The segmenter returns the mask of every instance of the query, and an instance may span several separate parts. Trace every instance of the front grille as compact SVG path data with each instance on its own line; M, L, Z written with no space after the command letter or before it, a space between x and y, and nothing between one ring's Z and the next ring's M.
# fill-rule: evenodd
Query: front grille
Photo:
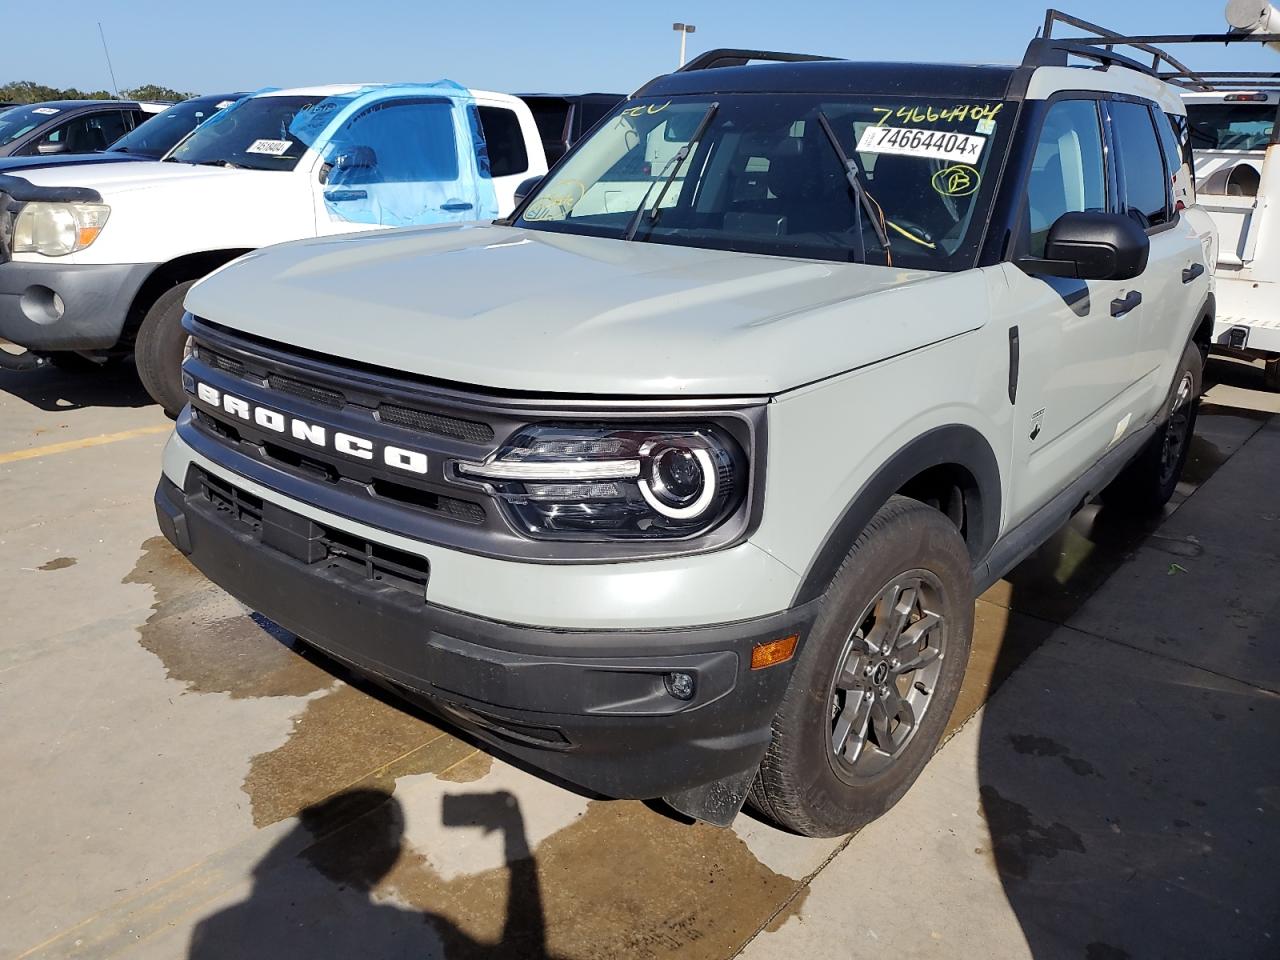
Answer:
M267 377L267 384L271 389L331 408L340 409L346 404L346 397L339 391L314 385L289 377L273 373Z
M11 259L12 244L13 240L14 214L10 208L18 206L12 203L10 196L0 190L0 263L6 262Z
M399 405L383 403L377 409L378 417L383 422L423 432L479 444L491 442L494 438L494 431L487 423L451 417Z
M317 540L324 550L324 557L319 562L331 569L340 569L378 584L383 584L409 592L425 600L425 591L429 575L429 562L424 558L356 536L316 524L319 535ZM196 466L192 466L187 490L203 497L229 522L258 537L262 536L264 508L263 500Z
M212 366L238 377L243 377L246 372L244 364L237 360L201 347L200 354L201 358L207 361Z
M260 459L282 468L293 474L336 486L348 485L352 494L357 493L458 522L476 525L484 524L486 516L484 508L479 504L375 476L370 478L367 483L344 477L333 463L316 456L308 456L294 449L265 440L256 442L243 435L235 425L217 419L207 414L196 412L194 422L201 428L235 446L249 446L256 448Z

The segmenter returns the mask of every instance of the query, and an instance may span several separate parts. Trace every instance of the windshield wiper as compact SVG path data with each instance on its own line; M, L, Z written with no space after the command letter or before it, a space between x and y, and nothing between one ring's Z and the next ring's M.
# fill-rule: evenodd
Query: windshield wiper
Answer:
M844 151L825 111L819 110L817 116L821 126L844 169L846 177L855 195L859 211L857 230L859 249L863 263L868 262L862 232L862 212L865 211L871 222L878 239L888 258L890 251L890 242L884 227L880 221L880 214L876 211L869 195L862 182L861 172L856 162Z
M243 168L241 165L225 159L210 160L194 162L193 165L210 166L220 166L230 168Z
M662 185L661 191L649 211L651 220L656 221L662 201L684 162L703 134L718 109L718 102L713 102L706 111L689 139L668 162L659 176L667 172L667 167L671 168ZM633 240L646 210L648 198L659 181L655 180L646 192L627 226L624 237L627 241Z

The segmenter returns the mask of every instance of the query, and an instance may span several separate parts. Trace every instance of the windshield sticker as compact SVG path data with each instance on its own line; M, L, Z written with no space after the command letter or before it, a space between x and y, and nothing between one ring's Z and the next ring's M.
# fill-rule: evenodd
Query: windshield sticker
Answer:
M991 121L994 129L994 120L1003 107L1003 103L989 103L985 104L961 104L942 107L929 106L873 107L873 111L881 116L876 125L883 126L891 117L899 121L915 124L943 122L962 122L971 119L981 124L985 121Z
M873 126L866 129L860 139L857 148L860 153L914 156L949 161L960 161L975 160L980 156L986 141L985 137L952 132L881 126Z
M60 112L59 108L41 107L37 107L32 110L31 113L42 115L54 115Z
M956 164L937 171L931 180L934 190L946 197L964 197L975 193L979 188L981 181L981 174L975 167L965 164Z
M234 100L224 100L215 104L215 109L219 110L224 109L229 106L235 102Z
M994 119L988 117L984 117L977 122L975 129L978 134L987 135L994 133L996 124Z
M250 154L261 154L271 156L283 156L293 144L292 140L257 139L244 152Z

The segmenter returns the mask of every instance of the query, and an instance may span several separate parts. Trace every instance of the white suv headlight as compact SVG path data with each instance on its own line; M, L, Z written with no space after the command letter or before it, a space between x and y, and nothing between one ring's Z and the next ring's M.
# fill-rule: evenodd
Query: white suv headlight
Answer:
M110 206L97 203L42 202L27 202L18 210L13 227L13 253L33 252L53 257L66 255L88 247L94 242L104 227L110 214Z

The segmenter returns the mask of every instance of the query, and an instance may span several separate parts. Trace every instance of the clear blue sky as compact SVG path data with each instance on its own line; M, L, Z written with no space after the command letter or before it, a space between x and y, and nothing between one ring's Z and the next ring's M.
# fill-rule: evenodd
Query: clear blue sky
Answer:
M511 91L630 91L646 80L676 66L678 38L669 25L674 21L694 22L698 29L689 39L691 53L717 46L763 47L868 59L1006 62L1017 60L1042 20L1045 7L1023 0L957 3L952 0L706 0L617 2L568 0L455 2L354 0L182 0L58 0L54 3L12 3L0 15L7 40L0 78L86 88L110 87L96 24L103 22L120 87L152 82L183 90L211 92L328 82L455 80L470 87ZM1221 0L1058 0L1063 9L1129 33L1225 31ZM1205 69L1233 67L1280 70L1280 54L1252 49L1215 47L1187 53L1189 65Z

